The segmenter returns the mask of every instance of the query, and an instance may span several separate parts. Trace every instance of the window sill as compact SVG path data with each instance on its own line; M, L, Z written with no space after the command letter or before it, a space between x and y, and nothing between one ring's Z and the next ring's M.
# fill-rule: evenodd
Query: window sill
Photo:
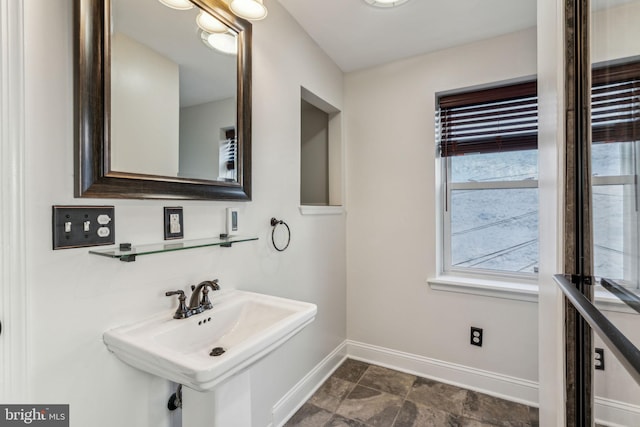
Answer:
M638 315L638 313L628 306L622 301L618 298L599 285L595 287L594 292L595 305L599 310L604 311L624 313Z
M538 299L538 285L534 283L510 282L497 279L484 279L445 275L428 279L427 282L433 290L475 295L537 303ZM595 306L601 311L624 313L638 315L635 311L630 308L619 299L598 285L594 290Z
M345 211L343 206L315 205L303 205L299 207L299 208L302 215L342 215Z
M484 279L453 276L441 276L426 280L433 291L434 290L484 296L505 299L524 301L537 303L538 299L538 285L535 283L520 283L497 280Z

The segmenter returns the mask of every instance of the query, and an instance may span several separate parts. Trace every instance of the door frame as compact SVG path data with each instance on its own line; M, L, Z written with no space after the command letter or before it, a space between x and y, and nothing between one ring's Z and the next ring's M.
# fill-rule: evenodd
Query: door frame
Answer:
M12 225L0 228L0 320L2 324L0 341L0 403L26 403L28 399L29 382L28 373L29 360L28 355L28 292L26 276L25 171L25 156L24 55L24 0L0 1L0 171L0 223Z

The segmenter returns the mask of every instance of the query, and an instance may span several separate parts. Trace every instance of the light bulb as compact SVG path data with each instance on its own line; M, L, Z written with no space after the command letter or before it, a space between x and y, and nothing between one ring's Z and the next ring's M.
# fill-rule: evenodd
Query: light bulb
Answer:
M196 19L197 25L204 31L211 33L223 33L228 30L227 26L219 20L208 13L203 11L200 11Z
M373 6L384 8L388 8L395 7L407 2L409 0L366 0L364 1Z
M189 0L158 0L164 5L173 9L180 10L188 10L194 7L194 4Z
M216 33L210 34L203 31L201 34L201 38L204 43L209 47L214 49L220 52L231 55L236 55L238 50L236 37L229 33Z
M263 4L263 0L231 0L230 7L233 12L240 17L249 20L259 20L264 19L267 15L267 9Z

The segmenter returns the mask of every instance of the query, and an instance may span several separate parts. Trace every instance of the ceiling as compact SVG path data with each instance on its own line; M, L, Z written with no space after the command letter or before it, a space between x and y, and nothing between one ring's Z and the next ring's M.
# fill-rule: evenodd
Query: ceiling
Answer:
M492 37L536 26L536 0L412 0L395 8L379 8L371 6L363 0L278 0L297 21L345 73L416 55Z
M397 7L391 8L372 7L363 0L278 0L316 42L345 73L374 66L404 58L492 37L536 26L536 0L411 0ZM599 9L639 0L592 0L592 9Z

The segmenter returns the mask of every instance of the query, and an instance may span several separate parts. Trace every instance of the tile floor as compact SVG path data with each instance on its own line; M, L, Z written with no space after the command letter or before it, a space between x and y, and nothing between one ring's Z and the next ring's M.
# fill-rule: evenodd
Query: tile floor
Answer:
M351 359L347 359L304 405L294 414L284 427L437 427L456 426L475 427L500 426L538 426L538 410L535 408L393 370Z

